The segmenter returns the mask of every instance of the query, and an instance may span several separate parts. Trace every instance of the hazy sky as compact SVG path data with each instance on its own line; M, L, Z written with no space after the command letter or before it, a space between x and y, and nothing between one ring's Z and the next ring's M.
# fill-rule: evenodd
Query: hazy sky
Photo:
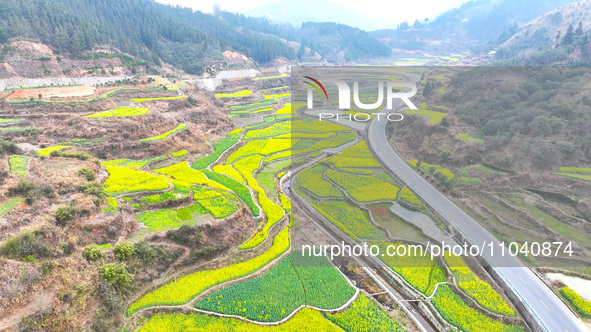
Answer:
M327 0L327 1L339 4L357 12L361 12L367 15L372 15L381 20L400 22L405 20L411 23L416 19L422 20L426 18L433 18L445 11L459 6L468 0L407 0L403 1L399 0ZM219 3L223 9L232 12L238 12L252 8L266 3L280 1L278 0L155 0L159 2L188 7L206 12L211 12L212 4Z

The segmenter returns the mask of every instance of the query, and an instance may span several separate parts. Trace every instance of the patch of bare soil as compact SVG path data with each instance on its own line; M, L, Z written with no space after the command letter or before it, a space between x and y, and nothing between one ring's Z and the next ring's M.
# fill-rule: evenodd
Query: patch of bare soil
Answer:
M32 300L27 304L10 315L2 318L0 321L0 332L16 331L16 328L23 318L30 316L37 312L42 312L50 310L52 306L53 301L54 297L54 292L54 289L44 290L31 295Z
M95 93L95 88L81 85L75 86L53 87L33 89L29 89L15 90L8 98L8 100L27 98L33 97L34 98L38 98L39 95L42 95L45 99L53 97L75 97L90 96Z

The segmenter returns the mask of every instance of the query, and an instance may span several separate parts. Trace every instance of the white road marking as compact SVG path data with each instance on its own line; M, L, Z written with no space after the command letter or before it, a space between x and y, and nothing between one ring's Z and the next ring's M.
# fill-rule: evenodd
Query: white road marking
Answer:
M519 274L517 274L517 275L523 283L527 285L527 284Z
M551 310L543 303L541 299L538 300L544 305L544 307L549 311Z

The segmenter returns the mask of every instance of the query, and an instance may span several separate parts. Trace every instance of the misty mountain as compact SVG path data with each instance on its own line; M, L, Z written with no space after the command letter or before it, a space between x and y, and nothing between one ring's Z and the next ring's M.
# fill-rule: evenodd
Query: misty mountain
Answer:
M516 31L518 26L561 6L576 1L572 0L478 0L465 3L458 8L446 12L430 22L403 23L395 30L382 30L369 33L374 37L384 41L393 48L449 51L460 52L467 50L478 50L489 49L507 39Z
M382 20L374 16L368 15L351 10L341 5L324 0L280 0L280 1L264 4L242 12L246 15L256 17L263 17L276 22L289 23L299 28L305 22L330 22L343 24L365 30L375 30L390 26L395 27L395 23Z
M391 49L373 38L365 31L342 24L324 22L326 23L306 22L298 32L301 39L301 46L297 56L300 56L302 51L301 47L309 48L314 52L318 53L328 60L336 63L361 59L372 59L389 56L391 53Z

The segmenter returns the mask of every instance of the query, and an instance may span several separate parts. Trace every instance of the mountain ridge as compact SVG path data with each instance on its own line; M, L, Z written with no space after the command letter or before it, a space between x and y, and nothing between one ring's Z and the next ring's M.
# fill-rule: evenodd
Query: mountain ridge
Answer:
M243 14L255 17L259 16L263 13L262 17L278 22L285 23L289 23L297 27L301 26L304 22L330 22L344 24L364 30L376 30L385 25L390 24L394 27L394 23L383 20L373 15L356 12L336 3L323 0L283 0L276 2L268 3L246 10L242 11Z

